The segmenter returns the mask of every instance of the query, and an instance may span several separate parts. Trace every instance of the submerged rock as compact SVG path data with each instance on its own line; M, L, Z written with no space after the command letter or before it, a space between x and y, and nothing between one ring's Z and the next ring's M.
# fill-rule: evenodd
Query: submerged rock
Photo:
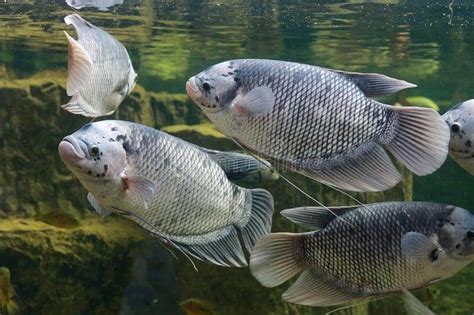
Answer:
M212 305L207 301L195 298L192 298L181 302L180 305L186 314L187 315L212 315L216 314L214 310L214 306Z
M14 299L16 295L15 291L11 283L11 275L9 269L5 267L0 267L0 314L11 315L15 315L18 311L18 307Z
M147 234L130 222L116 218L101 219L95 216L87 217L82 221L80 226L70 229L60 228L30 219L5 219L0 221L0 264L9 268L14 276L13 281L20 300L19 305L21 312L25 314L50 314L60 309L62 314L96 313L105 314L117 314L124 291L129 279L130 268L132 263L130 252L141 240L147 238ZM0 291L2 287L2 274L0 269Z

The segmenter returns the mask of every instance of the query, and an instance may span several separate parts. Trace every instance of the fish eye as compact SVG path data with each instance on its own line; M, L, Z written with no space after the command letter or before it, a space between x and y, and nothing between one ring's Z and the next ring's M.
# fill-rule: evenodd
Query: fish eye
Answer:
M210 83L207 81L205 81L202 85L203 89L207 92L209 92L211 88Z
M99 148L96 146L92 146L90 150L91 155L93 156L97 156L99 153Z
M457 123L453 123L451 126L451 131L455 133L459 132L461 129L460 125Z

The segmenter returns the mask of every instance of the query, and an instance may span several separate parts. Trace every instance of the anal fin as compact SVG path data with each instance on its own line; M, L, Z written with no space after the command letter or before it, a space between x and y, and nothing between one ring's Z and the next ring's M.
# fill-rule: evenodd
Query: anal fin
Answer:
M317 165L314 167L309 163L304 163L295 167L297 171L309 177L326 184L338 187L345 190L369 192L374 191L382 191L391 188L401 180L401 176L380 144L370 143L360 148L354 153L350 155L330 161L321 166Z
M239 241L238 235L234 226L227 226L222 229L205 234L190 236L170 236L169 239L174 246L194 257L200 260L227 267L247 267L247 262Z
M318 276L314 270L306 269L289 289L283 293L282 297L285 301L293 303L311 306L331 306L350 302L351 301L370 297L367 295L362 293L352 292L337 287L337 281L329 281Z
M75 93L67 104L61 105L61 108L74 114L83 115L81 116L90 117L96 117L101 116L101 114L96 112L92 106L83 99L81 95L78 92L76 95Z

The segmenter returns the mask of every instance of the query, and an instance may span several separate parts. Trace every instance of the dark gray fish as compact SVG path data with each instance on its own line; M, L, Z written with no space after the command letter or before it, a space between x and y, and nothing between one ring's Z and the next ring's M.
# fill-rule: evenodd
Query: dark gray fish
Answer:
M68 65L67 94L72 97L70 101L61 107L72 113L90 117L97 117L112 114L135 86L137 76L135 72L127 51L123 45L111 35L88 22L76 14L65 16L65 23L74 26L78 35L78 41L71 37L68 33L64 32L68 40Z
M474 100L468 100L457 105L443 115L443 117L449 126L451 132L451 136L449 144L449 154L459 165L472 175L474 175Z
M303 272L296 281L282 296L285 301L312 306L328 306L346 303L353 301L375 298L403 291L405 299L411 308L422 307L414 304L414 297L406 290L419 288L452 276L470 263L474 258L474 216L462 208L440 204L425 202L388 202L361 206L329 208L341 216L337 218L326 209L314 207L295 208L282 211L283 215L294 222L317 230L309 233L277 233L266 235L257 242L251 254L250 263L250 271L264 286L273 287L286 281L298 273Z
M400 181L401 177L383 148L387 149L417 175L431 174L446 160L449 131L441 116L432 109L412 107L395 107L383 104L369 98L386 95L415 85L379 74L368 74L338 71L296 63L268 60L245 59L228 61L215 65L189 79L186 86L187 93L217 127L221 131L247 149L266 158L273 158L288 167L318 181L344 189L356 191L378 191L390 188Z
M230 182L226 176L226 172L237 173L237 168L228 169L228 165L240 164L244 173L256 171L255 169L245 167L246 164L253 165L253 157L204 149L149 127L125 121L101 121L86 125L71 135L64 138L59 147L60 156L66 165L89 192L88 199L99 214L104 215L114 212L134 221L164 241L199 259L219 265L243 267L247 265L239 240L239 233L242 238L245 246L249 251L259 237L270 232L273 209L273 197L264 189L245 189Z

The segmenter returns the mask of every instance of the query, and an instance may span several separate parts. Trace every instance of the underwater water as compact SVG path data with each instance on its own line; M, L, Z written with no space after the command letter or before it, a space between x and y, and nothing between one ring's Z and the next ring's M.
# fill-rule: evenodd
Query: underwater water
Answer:
M96 1L92 0L44 1L5 0L0 3L0 130L0 266L9 269L9 281L0 281L0 314L322 314L333 309L303 307L282 302L280 296L288 284L272 289L262 287L246 269L224 268L196 261L198 273L186 258L175 250L176 258L144 231L128 221L117 217L99 218L86 202L86 191L64 166L57 152L57 145L63 138L91 120L65 112L59 107L69 99L65 90L67 70L67 41L62 31L75 32L62 21L66 15L77 12L89 21L111 33L126 46L138 76L137 86L120 107L114 118L133 121L163 130L194 143L218 150L238 149L235 145L218 133L185 93L185 82L189 77L220 61L239 58L262 58L286 60L351 71L381 73L417 84L417 88L403 91L382 101L387 103L409 105L427 97L438 105L441 114L457 103L474 97L474 2L455 0L450 11L448 0L256 1ZM431 176L416 177L403 168L404 181L387 192L351 195L363 202L390 200L432 201L456 205L474 211L474 179L449 157L445 164ZM474 265L470 265L454 277L424 289L416 290L415 294L437 314L472 314L474 310ZM282 209L310 204L310 200L280 180L259 184L275 196L275 213L272 231L301 231L298 227L284 220L278 213ZM345 205L355 203L350 198L301 176L286 174L313 196L327 205ZM404 312L401 299L395 296L341 311L346 314L400 314Z

